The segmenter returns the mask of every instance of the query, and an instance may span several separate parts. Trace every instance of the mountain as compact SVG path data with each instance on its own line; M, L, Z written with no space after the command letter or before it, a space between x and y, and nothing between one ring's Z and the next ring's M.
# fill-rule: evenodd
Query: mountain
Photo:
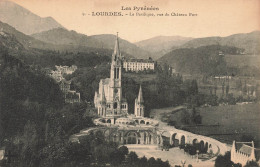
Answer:
M36 50L34 49L47 50L51 50L73 52L83 52L87 53L94 52L99 54L103 54L108 55L105 53L112 53L112 50L84 46L78 45L69 45L65 43L57 44L50 43L39 40L31 36L23 34L23 33L16 30L16 29L9 25L0 21L0 46L2 46L8 49L13 52L18 53L17 51L20 50L25 50L30 52L34 52ZM126 54L127 57L131 57L130 55Z
M44 49L48 49L53 50L54 48L54 46L52 45L41 41L33 38L33 37L26 35L21 32L17 31L16 29L9 25L0 21L0 37L1 35L0 41L1 45L6 47L10 49L16 49L14 48L21 49L28 49L33 48Z
M93 37L78 33L75 31L69 31L63 28L56 28L51 30L50 30L39 33L33 34L31 36L37 39L45 42L50 43L57 45L67 45L84 46L97 48L101 48L103 44L99 41L94 38Z
M132 55L137 58L149 58L151 55L152 54L140 48L134 44L129 42L126 40L119 38L120 47L121 51L128 53L128 54ZM116 36L111 34L99 34L101 35L96 35L90 36L97 40L103 43L103 47L110 49L113 49L114 47L114 42L116 38Z
M252 54L259 54L260 52L260 47L259 49L260 43L260 31L254 31L250 33L244 33L236 34L225 37L214 37L198 38L191 40L187 42L178 48L195 48L208 45L213 45L232 46L245 49L245 53ZM176 49L175 47L171 49Z
M166 54L157 61L161 64L166 63L172 66L177 72L191 74L196 74L219 75L226 75L226 74L231 71L227 68L230 66L226 63L225 56L223 56L227 54L234 55L239 52L241 52L241 49L239 48L234 47L230 46L212 45L206 45L208 46L203 46L196 48L186 48L176 49ZM219 54L220 50L223 54ZM239 56L244 56L242 55L236 55Z
M44 31L59 27L64 27L61 25L51 17L49 17L43 18L34 14L28 10L17 4L13 2L6 0L0 0L0 20L8 24L27 35Z
M0 46L1 48L5 48L9 50L16 50L17 52L23 50L24 48L24 46L11 34L7 33L4 31L0 31Z
M2 46L6 48L11 51L17 52L18 51L25 50L29 50L33 48L49 50L55 50L55 46L51 44L43 42L32 37L24 34L16 30L16 29L9 25L0 21L0 46Z
M192 38L187 37L175 36L158 36L149 39L137 42L135 44L139 47L143 49L152 53L153 54L152 58L154 59L158 59L159 58L165 54L172 50L173 47L178 47L182 45L188 41L192 39Z
M116 38L116 36L115 35L107 34L88 36L83 34L78 33L75 31L69 31L65 29L61 28L58 28L54 29L35 34L31 36L47 43L51 43L57 45L65 45L73 47L87 47L103 49L113 49L114 47L114 42ZM127 41L120 38L119 37L120 47L121 51L138 58L148 58L150 55L150 53L139 48L135 45Z
M35 64L39 65L43 67L53 67L58 64L59 65L71 65L75 64L79 67L87 67L110 61L113 50L112 49L98 48L84 46L74 45L58 45L41 41L30 36L24 34L18 31L14 28L7 24L0 21L0 53L7 50L9 54L15 57L24 61L25 63L30 65ZM121 53L127 58L132 58L133 56L123 52Z

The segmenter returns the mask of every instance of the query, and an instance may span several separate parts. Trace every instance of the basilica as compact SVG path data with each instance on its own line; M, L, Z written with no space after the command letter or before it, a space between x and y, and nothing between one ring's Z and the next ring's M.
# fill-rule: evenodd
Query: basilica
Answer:
M119 42L118 35L117 35L115 43L114 51L112 55L111 67L110 72L110 78L102 79L101 80L100 79L98 92L95 92L94 102L95 108L97 108L98 115L101 117L111 121L110 124L115 124L116 120L117 119L121 117L126 117L128 114L128 104L125 98L122 97L122 73L123 63L122 58L119 47ZM140 85L139 95L137 99L135 101L135 116L138 117L143 117L144 115L144 107L143 103L142 90Z

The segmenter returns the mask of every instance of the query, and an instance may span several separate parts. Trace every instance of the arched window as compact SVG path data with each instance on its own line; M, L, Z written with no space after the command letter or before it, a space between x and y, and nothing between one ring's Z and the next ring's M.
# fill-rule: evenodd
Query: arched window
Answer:
M119 68L117 68L117 80L119 77Z
M116 109L117 107L117 103L116 101L113 105L113 108Z
M114 68L114 77L116 80L116 68Z

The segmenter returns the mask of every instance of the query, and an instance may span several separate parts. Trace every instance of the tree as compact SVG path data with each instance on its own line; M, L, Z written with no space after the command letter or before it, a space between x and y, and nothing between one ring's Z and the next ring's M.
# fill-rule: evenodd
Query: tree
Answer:
M154 157L150 157L152 158L149 158L148 162L148 166L154 166L156 163L156 161Z
M135 163L138 159L138 157L136 153L131 151L128 156L129 160L129 161L131 164Z
M197 80L192 80L191 85L191 94L193 95L197 95L198 93L198 87Z
M125 156L126 155L129 153L128 148L126 146L122 146L119 148L119 152L123 155Z
M234 164L231 160L231 154L230 152L226 152L224 156L222 155L218 155L215 161L215 167L234 167L232 166L240 167L238 166L242 167L241 166L240 164Z
M190 115L187 110L183 110L185 111L182 111L181 116L181 123L185 125L191 124L190 123Z
M229 93L229 85L230 84L226 85L226 95L230 94Z
M255 161L248 161L244 167L259 167L259 164Z
M195 116L194 119L194 123L197 124L202 124L202 116L199 114Z
M118 150L116 150L110 154L110 160L111 164L116 165L118 165L122 163L125 159L125 155L124 155Z
M139 162L140 166L146 166L147 164L147 159L144 155L140 160Z
M222 85L222 96L224 96L225 90L224 92L225 88L225 82L223 80Z

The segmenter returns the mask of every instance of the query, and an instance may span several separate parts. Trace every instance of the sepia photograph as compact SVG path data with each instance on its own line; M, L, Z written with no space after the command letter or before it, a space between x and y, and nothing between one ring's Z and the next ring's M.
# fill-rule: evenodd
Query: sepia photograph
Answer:
M0 0L0 167L260 167L260 0L53 0Z

